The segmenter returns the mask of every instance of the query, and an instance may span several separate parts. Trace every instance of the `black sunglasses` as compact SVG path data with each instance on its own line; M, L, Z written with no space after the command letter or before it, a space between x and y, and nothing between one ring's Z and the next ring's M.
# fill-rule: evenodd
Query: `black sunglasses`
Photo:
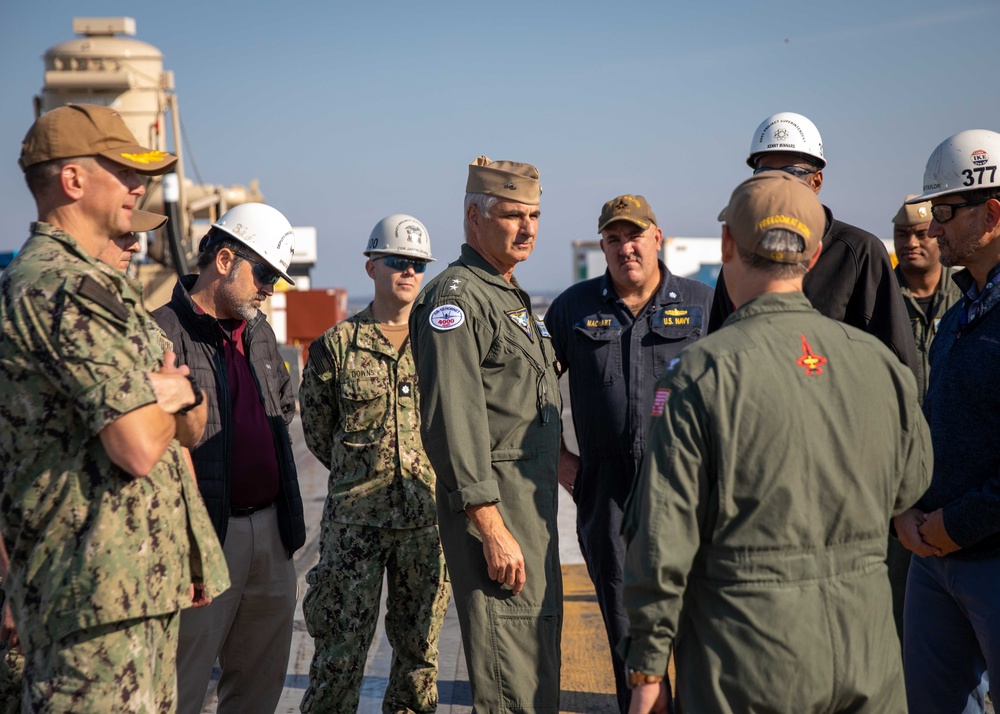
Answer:
M801 179L818 172L814 169L807 168L794 165L787 165L789 166L777 167L768 167L764 166L755 168L752 175L757 175L764 172L775 170L782 171Z
M953 204L939 204L931 207L931 211L933 218L939 223L944 223L951 220L954 216L954 212L958 209L963 207L979 205L986 203L989 199L984 200L970 201Z
M252 264L252 271L254 276L261 284L271 286L275 285L282 276L267 265L248 256L233 250L233 254Z
M382 258L386 266L394 270L404 271L408 268L412 267L414 273L419 274L424 273L427 267L427 262L418 260L389 255Z

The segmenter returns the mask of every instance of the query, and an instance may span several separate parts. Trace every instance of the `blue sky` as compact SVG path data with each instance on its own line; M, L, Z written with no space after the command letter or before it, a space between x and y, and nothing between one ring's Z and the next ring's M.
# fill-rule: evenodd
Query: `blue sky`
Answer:
M361 254L373 224L389 213L408 212L426 223L439 267L456 257L462 240L461 209L468 163L479 154L537 165L544 193L537 249L514 273L529 291L557 291L571 282L571 241L596 239L596 220L603 202L623 192L642 193L649 199L667 236L718 236L716 215L747 170L744 162L752 133L760 121L776 111L797 111L814 120L823 136L828 163L821 198L838 217L888 238L891 218L905 194L919 191L925 160L940 141L964 128L1000 129L1000 106L992 41L1000 29L1000 4L994 0L842 0L836 3L723 1L700 3L648 2L367 2L142 2L43 0L3 3L0 13L0 251L20 246L35 210L16 163L20 140L32 121L32 98L43 86L42 54L51 46L73 38L72 17L129 15L137 19L137 38L158 47L175 76L181 115L200 174L209 184L245 184L257 177L267 200L296 224L318 227L320 261L313 273L315 287L346 287L352 295L372 294Z

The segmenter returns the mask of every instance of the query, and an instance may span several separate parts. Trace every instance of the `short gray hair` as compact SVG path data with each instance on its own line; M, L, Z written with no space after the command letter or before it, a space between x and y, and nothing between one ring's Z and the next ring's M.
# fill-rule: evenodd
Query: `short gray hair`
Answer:
M463 215L463 228L465 237L468 238L469 233L468 210L470 206L475 206L481 216L487 219L491 218L490 212L499 200L496 196L478 193L466 193L465 197Z
M756 253L748 251L737 245L737 251L743 263L748 267L756 271L766 273L774 279L786 279L804 276L807 271L807 262L795 263L785 263L773 261ZM764 233L759 245L767 251L789 253L802 253L805 249L805 240L799 235L789 230L781 228L773 228Z

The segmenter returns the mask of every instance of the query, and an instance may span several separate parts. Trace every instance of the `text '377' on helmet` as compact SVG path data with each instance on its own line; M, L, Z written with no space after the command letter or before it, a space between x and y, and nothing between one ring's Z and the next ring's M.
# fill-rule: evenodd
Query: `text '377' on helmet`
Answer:
M234 207L221 216L212 226L247 246L260 256L268 266L280 274L283 279L294 286L294 281L288 274L288 270L294 250L294 235L290 223L280 211L268 205L259 203L246 203Z
M951 136L936 147L928 160L925 168L922 193L910 199L906 203L917 203L936 197L950 194L1000 187L1000 172L997 167L1000 162L1000 133L988 130L975 129L963 131Z
M381 219L371 232L364 254L368 256L387 255L397 255L430 262L435 261L431 254L429 236L426 228L418 219L406 214L394 214Z
M764 153L781 152L797 153L808 157L822 169L826 166L823 150L822 138L815 124L805 116L792 112L779 112L768 117L758 126L751 140L750 149L746 162L751 168L755 168L757 156Z

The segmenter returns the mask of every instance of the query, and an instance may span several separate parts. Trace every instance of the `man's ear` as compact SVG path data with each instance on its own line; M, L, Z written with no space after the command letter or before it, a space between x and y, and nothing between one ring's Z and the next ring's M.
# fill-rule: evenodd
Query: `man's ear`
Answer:
M814 193L819 194L823 183L823 172L820 170L812 174L807 177L807 184L813 189Z
M726 264L730 262L734 259L736 252L735 242L727 224L723 223L722 228L722 242L721 246L722 254L722 263Z

